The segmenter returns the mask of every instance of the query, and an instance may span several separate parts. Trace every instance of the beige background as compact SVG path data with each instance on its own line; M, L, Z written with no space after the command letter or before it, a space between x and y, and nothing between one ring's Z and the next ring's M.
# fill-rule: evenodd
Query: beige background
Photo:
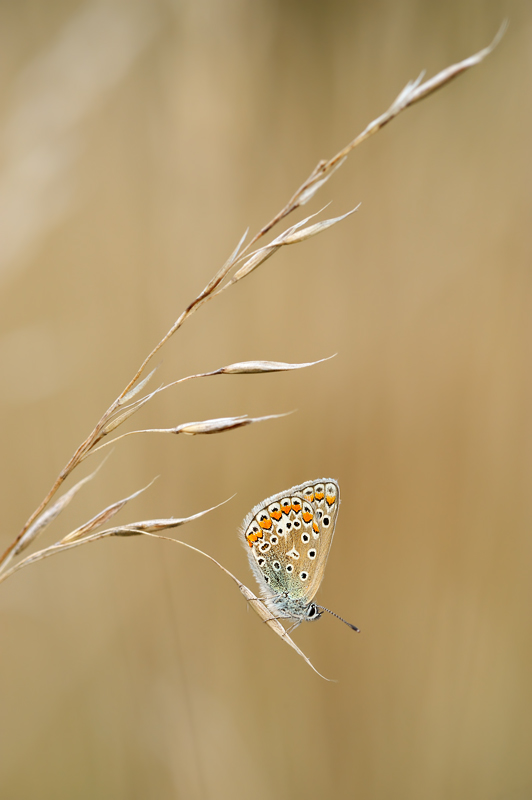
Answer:
M425 68L431 74L487 45L506 15L511 27L496 52L482 65L406 113L357 151L308 210L332 200L333 216L363 202L358 214L323 236L282 253L191 320L164 352L157 380L169 380L243 359L306 361L337 353L336 359L309 371L279 375L219 377L172 390L138 415L137 425L156 427L229 414L298 411L290 417L211 438L129 438L117 446L102 471L45 537L47 543L159 474L155 487L120 514L119 520L194 513L238 493L228 505L182 530L186 539L217 557L250 586L254 585L236 531L247 511L264 497L312 477L337 476L344 501L319 600L363 629L358 637L331 617L297 630L295 638L323 672L339 681L325 684L250 612L233 584L208 561L170 544L136 540L105 542L32 566L0 587L0 796L9 800L157 798L360 798L366 800L526 800L532 794L531 587L531 148L532 8L527 0L328 2L248 0L4 1L0 5L0 354L2 549L10 542L70 455L155 342L225 259L248 224L254 232L281 207L320 157L330 156L386 108L405 83Z

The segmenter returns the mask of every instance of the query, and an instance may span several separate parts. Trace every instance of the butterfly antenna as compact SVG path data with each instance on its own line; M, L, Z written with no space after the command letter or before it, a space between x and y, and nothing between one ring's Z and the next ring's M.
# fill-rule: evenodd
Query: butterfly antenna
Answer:
M320 606L319 608L320 612L325 611L333 616L337 618L344 623L349 627L356 632L360 632L360 629L354 625L353 625L335 613L324 607Z

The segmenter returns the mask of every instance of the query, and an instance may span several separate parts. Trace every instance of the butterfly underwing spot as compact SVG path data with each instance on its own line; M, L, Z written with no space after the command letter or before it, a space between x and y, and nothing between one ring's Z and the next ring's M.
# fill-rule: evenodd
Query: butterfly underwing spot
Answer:
M300 513L302 508L302 501L297 497L292 497L291 500L291 505L292 509L296 515Z
M272 526L272 521L266 511L262 511L256 518L262 530L270 530Z
M314 489L312 486L308 486L303 490L303 494L305 498L309 503L312 503L314 499Z
M304 532L301 536L301 539L303 543L307 543L310 541L310 537L308 533Z
M310 522L313 518L313 514L311 506L307 503L306 502L303 506L302 517L304 522L306 523L310 523Z
M281 508L279 503L274 503L268 506L268 510L270 517L277 521L281 519L282 513Z
M276 571L280 571L281 569L281 565L279 561L274 561L272 565L273 569Z
M314 538L318 538L320 533L319 527L315 521L313 523L313 536Z
M286 567L286 571L287 573L291 573L292 572L294 568L292 564L288 564Z
M245 535L248 543L250 547L260 538L262 538L263 534L261 529L259 525L254 521L249 527Z
M299 529L301 527L301 523L300 521L296 519L293 524L293 526L295 529Z
M315 549L310 549L307 554L308 558L312 560L316 558L317 552Z
M318 521L322 519L323 515L323 511L320 509L317 510L316 516Z
M330 517L326 516L324 516L322 520L322 523L324 527L328 527L330 523Z
M329 483L326 486L326 502L328 507L330 507L335 503L336 499L336 488L333 484Z
M273 546L274 545L278 543L278 539L277 536L273 535L271 535L270 538L270 542Z
M259 545L259 551L263 553L267 552L270 548L271 546L269 542L265 541Z
M299 552L293 547L291 550L286 553L286 556L292 558L296 560L299 559Z
M286 515L290 513L292 506L290 498L283 498L280 503L282 513L286 514Z
M276 531L279 536L283 536L286 535L286 532L282 525L278 526Z
M302 571L299 573L299 577L302 581L306 581L307 580L309 576L308 572L304 571Z
M325 489L324 484L317 484L314 489L315 493L315 498L317 502L319 502L323 500L325 495Z
M266 563L266 559L264 557L260 557L258 558L257 559L257 564L261 567Z

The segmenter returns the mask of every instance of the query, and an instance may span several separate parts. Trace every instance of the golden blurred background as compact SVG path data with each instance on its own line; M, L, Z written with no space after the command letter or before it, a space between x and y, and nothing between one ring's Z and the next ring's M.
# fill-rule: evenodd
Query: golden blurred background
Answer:
M231 502L178 533L217 558L251 588L255 586L236 532L247 511L266 496L309 479L330 475L339 479L343 504L319 601L361 627L358 637L331 617L298 629L293 637L323 673L338 682L324 683L249 610L233 583L207 560L173 544L134 538L101 542L31 566L0 586L0 797L9 800L355 798L367 800L527 800L532 796L531 453L531 165L532 5L526 0L377 0L373 3L314 0L47 0L4 1L0 5L0 359L2 550L9 544L65 463L159 338L223 262L248 225L253 233L281 208L320 158L331 156L388 107L403 86L425 68L430 75L488 45L506 16L511 27L487 61L399 117L352 155L305 211L333 202L326 215L339 215L361 202L358 213L324 235L284 251L193 317L164 350L155 384L245 359L308 361L339 353L335 359L306 371L272 375L222 376L175 387L142 410L131 427L163 427L222 415L297 413L237 431L209 437L130 437L116 446L105 466L43 538L47 544L159 475L154 487L120 513L119 521L192 514L237 494ZM87 474L101 459L97 455L76 476Z

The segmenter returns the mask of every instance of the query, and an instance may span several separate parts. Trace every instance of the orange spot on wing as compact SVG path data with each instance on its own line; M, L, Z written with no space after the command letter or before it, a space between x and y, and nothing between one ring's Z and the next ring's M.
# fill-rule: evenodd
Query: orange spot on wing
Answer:
M292 510L296 513L297 513L301 510L302 506L301 502L298 498L294 498L292 501Z
M253 547L253 545L258 539L262 539L263 535L262 531L256 531L258 532L253 532L246 534L246 538L248 543L250 547Z
M314 532L319 533L319 527L316 522L317 521L313 521L312 525Z
M272 521L269 517L267 519L259 521L259 524L262 529L270 530L272 526Z
M326 498L326 502L328 506L332 506L334 503L336 499L336 497L334 496L327 496Z
M309 521L314 518L312 513L303 511L303 512L302 516L305 523L311 522Z
M283 513L279 510L277 511L272 511L271 513L271 517L272 517L277 521L281 518L282 514Z
M286 501L286 502L281 503L281 508L283 513L287 514L289 513L291 509L291 505L290 501Z
M316 491L315 496L316 500L321 501L324 497L324 492L320 491Z

